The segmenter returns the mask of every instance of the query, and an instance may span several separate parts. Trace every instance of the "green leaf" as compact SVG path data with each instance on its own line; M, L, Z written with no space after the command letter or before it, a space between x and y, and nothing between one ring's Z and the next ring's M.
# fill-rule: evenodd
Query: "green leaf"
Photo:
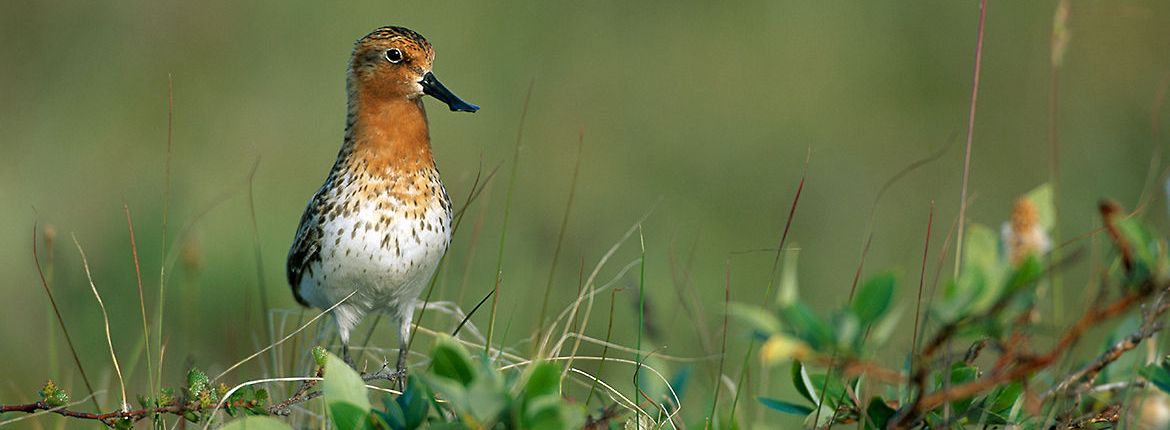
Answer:
M826 322L819 317L804 303L798 302L790 306L781 309L781 315L796 336L802 339L815 350L820 351L835 343L833 331Z
M456 381L445 377L440 377L429 373L419 374L420 379L435 393L446 401L444 408L448 408L459 413L469 413L470 410L468 388ZM436 404L435 408L440 408Z
M484 362L478 375L467 389L467 398L468 412L480 422L492 422L498 420L500 415L508 405L510 398L508 390L501 381L501 375Z
M134 425L135 421L130 418L117 418L112 421L114 428L118 430L133 430Z
M358 374L343 361L330 353L326 361L324 378L322 382L323 398L328 406L334 422L337 428L353 429L362 428L368 426L368 417L370 409L370 404L364 382Z
M522 400L526 403L532 399L540 396L553 395L559 398L561 389L560 378L561 368L557 365L550 362L541 362L531 367L529 371L528 379L522 394Z
M375 413L386 425L390 430L407 430L412 428L407 425L405 413L400 405L388 394L384 399L383 403L385 412L375 411Z
M836 314L833 320L835 328L836 340L836 346L846 351L856 351L860 346L862 340L861 336L861 325L857 317L852 312L841 312Z
M1018 400L1023 392L1023 385L1019 382L1013 382L999 388L991 395L992 401L989 407L989 411L997 415L1002 416L1006 415Z
M968 365L964 363L953 363L950 374L950 385L955 386L975 380L978 376L978 368ZM965 412L971 404L973 400L970 396L952 401L951 404L957 414L961 414Z
M540 396L533 399L529 404L529 408L521 419L522 428L533 430L552 430L581 428L585 423L585 415L583 410L568 404L558 394Z
M447 337L442 337L437 340L436 346L432 351L432 358L431 371L434 375L446 378L454 381L465 387L469 386L475 377L476 373L468 354L463 347Z
M1044 269L1038 258L1033 255L1029 255L1015 268L1007 282L1007 293L1013 293L1023 288L1033 286L1042 279L1044 275Z
M689 366L682 367L672 378L669 385L681 402L683 399L688 387L693 368ZM675 405L676 407L681 405Z
M750 305L735 303L728 304L728 314L736 319L741 321L747 325L760 335L765 336L781 331L782 326L779 320L773 313L768 311L761 307Z
M896 410L892 408L880 397L873 397L870 402L866 410L866 414L868 418L865 423L865 429L870 430L876 430L885 429L890 418L895 415Z
M791 371L791 376L793 385L801 396L814 404L818 404L816 387L814 387L806 369L802 362L798 360L793 360Z
M779 292L776 298L776 304L782 307L786 307L796 303L798 296L797 261L799 248L794 247L785 252L779 286Z
M249 416L239 419L233 420L221 428L221 430L291 430L294 428L275 418L263 416Z
M469 428L467 425L461 422L442 422L440 423L435 423L428 426L428 429L433 430L468 430Z
M857 316L863 327L872 324L883 316L888 310L892 302L896 284L896 278L893 273L887 272L870 279L860 289L851 306L852 313Z
M187 385L189 394L193 396L197 396L202 392L210 388L210 379L204 372L197 368L191 368L187 375L188 384Z
M1162 391L1166 393L1170 393L1170 372L1165 367L1154 364L1150 364L1143 368L1140 372L1141 375Z
M811 383L819 389L823 389L822 396L826 405L835 408L843 402L850 407L855 406L851 397L846 395L845 386L840 378L835 375L830 378L823 374L812 374L810 377ZM826 385L826 378L828 381Z
M833 421L836 414L835 408L828 403L830 402L824 402L826 403L816 408L816 413L809 414L804 421L804 428L814 428L818 429L823 428L830 428L829 423Z
M814 409L807 406L792 403L777 399L776 399L761 396L756 399L762 404L770 409L783 413L801 416L807 416L814 412Z
M1132 249L1134 266L1132 273L1126 274L1131 284L1139 284L1145 282L1150 276L1155 268L1159 267L1158 261L1155 255L1159 254L1157 243L1150 234L1138 220L1131 218L1117 220L1116 225L1122 236Z
M318 367L324 367L327 361L328 353L324 347L320 346L314 346L311 351L315 362Z
M1045 183L1035 188L1027 193L1024 198L1030 202L1036 210L1041 228L1047 232L1053 231L1055 223L1055 208L1051 184Z
M969 228L964 248L962 271L959 278L959 288L972 288L974 293L971 297L973 300L968 309L968 313L978 313L987 309L999 298L1003 288L1001 281L1003 268L1000 264L998 238L996 234L989 228L978 224L972 224Z
M404 420L403 423L405 429L415 429L420 427L425 421L429 413L431 395L424 385L416 378L416 377L412 376L408 378L406 388L403 393L395 399L395 402L402 412Z
M370 410L362 408L349 402L340 401L329 404L329 411L336 428L353 429L366 429L370 428Z
M904 306L900 305L895 307L892 311L887 312L887 315L877 322L871 329L869 338L873 344L883 344L900 328L898 324L905 310Z
M66 391L65 391L55 384L52 380L48 380L39 393L42 400L44 402L50 406L57 407L65 405L69 403L70 398Z

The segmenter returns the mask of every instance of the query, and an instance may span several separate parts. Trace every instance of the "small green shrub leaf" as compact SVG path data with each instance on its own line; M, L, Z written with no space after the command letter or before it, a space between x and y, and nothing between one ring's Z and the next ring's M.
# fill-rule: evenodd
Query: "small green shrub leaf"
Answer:
M510 399L507 388L503 387L496 375L483 375L474 380L467 390L467 412L478 421L485 422L496 421L501 413L508 405Z
M452 380L465 387L469 386L475 378L476 373L468 354L464 348L449 338L443 338L437 339L437 343L432 352L432 366L431 370L434 375Z
M364 382L358 374L343 361L330 353L326 361L324 379L322 383L323 398L328 406L334 422L338 428L356 429L368 426L368 417L370 409L370 404Z
M1150 364L1143 368L1140 372L1141 375L1160 390L1166 393L1170 393L1170 372L1164 366L1160 366L1156 364Z
M367 429L371 428L370 421L370 410L345 401L329 402L329 411L336 428L343 429Z
M767 336L780 331L782 326L779 319L772 313L761 307L735 303L730 303L728 307L728 315L738 320L745 324L758 334L762 336Z
M801 338L815 350L820 351L835 343L833 331L827 323L818 316L804 303L798 302L790 306L781 309L781 315L784 321L791 328L795 335Z
M823 374L812 374L810 377L811 383L819 389L823 389L822 395L825 404L833 408L839 407L839 402L843 402L850 407L854 407L852 397L846 395L845 386L842 380L836 375L829 377Z
M760 396L762 397L756 397L759 402L770 409L783 413L801 416L807 416L814 412L813 408L806 406L788 402L782 400Z
M873 397L866 409L867 420L865 422L865 429L870 430L880 430L886 428L889 420L897 411L892 408L880 397Z
M988 227L973 223L969 228L964 245L963 264L958 282L960 289L970 289L972 301L967 311L971 313L978 313L987 309L998 299L1003 289L1003 285L1001 281L1003 268L1000 263L998 236Z
M399 404L387 395L384 400L385 411L375 411L375 413L386 425L390 430L407 430L412 428L407 426L405 414Z
M521 420L522 428L534 430L553 430L582 428L585 423L585 412L579 408L568 404L558 395L545 395L534 398L529 402L528 407Z
M974 380L978 377L979 373L977 368L963 363L953 363L950 375L950 386L960 385ZM950 402L956 413L961 414L965 412L970 406L973 400L971 397L967 397Z
M863 285L851 305L851 310L857 317L862 326L867 326L877 321L889 310L896 286L896 278L894 274L887 272L872 278Z
M805 367L802 362L798 360L794 360L791 369L791 376L793 385L801 396L806 399L814 405L818 403L816 392L816 387L814 387Z
M548 362L541 362L531 367L529 371L529 375L522 394L522 399L526 403L532 399L540 396L553 395L559 398L561 389L560 380L561 369L558 365Z
M1017 402L1023 391L1023 385L1019 382L1012 382L995 390L991 396L992 402L989 408L990 412L999 416L1005 416Z
M395 403L399 406L403 413L404 421L404 428L409 429L415 429L421 427L429 414L431 394L423 384L416 378L412 376L408 378L405 391L395 399Z
M684 397L688 387L693 368L689 366L682 367L672 378L669 385L681 402Z
M1051 184L1045 183L1035 188L1027 193L1024 198L1030 202L1037 211L1039 225L1043 230L1048 232L1052 231L1055 225L1055 208Z
M797 268L798 248L794 247L785 253L779 286L779 291L775 302L781 307L786 307L796 303L798 296L798 291Z

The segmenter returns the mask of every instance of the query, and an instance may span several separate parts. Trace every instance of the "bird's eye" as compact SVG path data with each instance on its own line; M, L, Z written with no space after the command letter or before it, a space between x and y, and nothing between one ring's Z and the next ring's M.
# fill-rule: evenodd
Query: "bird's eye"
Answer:
M385 52L385 57L390 63L394 63L396 64L402 61L404 57L402 53L399 49L390 49Z

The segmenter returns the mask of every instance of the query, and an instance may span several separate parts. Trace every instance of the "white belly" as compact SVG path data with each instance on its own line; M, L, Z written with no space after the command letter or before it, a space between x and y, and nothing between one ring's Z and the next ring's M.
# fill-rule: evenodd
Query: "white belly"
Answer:
M344 328L355 326L365 314L376 312L387 312L398 318L409 318L414 302L431 278L450 241L450 218L440 202L433 201L423 210L407 211L394 199L382 200L383 210L378 210L378 201L369 201L344 214L325 221L323 225L319 260L301 284L300 294L310 305L326 310L353 292L358 291L333 313Z

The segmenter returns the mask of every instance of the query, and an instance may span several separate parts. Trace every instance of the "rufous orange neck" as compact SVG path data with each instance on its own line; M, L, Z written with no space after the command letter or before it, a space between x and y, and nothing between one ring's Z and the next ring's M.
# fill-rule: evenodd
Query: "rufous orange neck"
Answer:
M355 116L348 134L351 138L352 151L349 156L358 158L371 174L385 174L388 170L401 171L413 171L435 167L430 144L428 123L422 100L417 98L394 97L390 98L364 94L359 91L351 102Z

